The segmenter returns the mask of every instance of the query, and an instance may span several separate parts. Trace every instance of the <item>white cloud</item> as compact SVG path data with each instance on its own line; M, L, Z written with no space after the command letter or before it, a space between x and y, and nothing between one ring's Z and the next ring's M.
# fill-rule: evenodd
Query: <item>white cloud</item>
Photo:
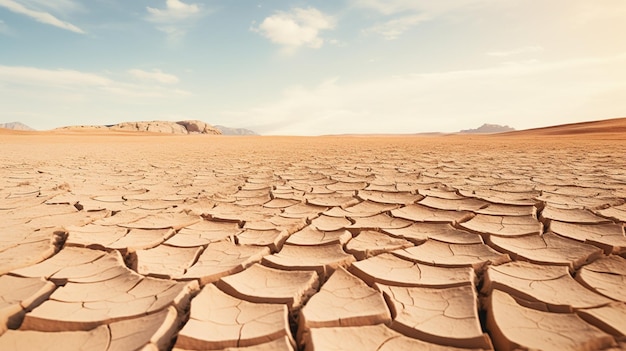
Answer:
M352 0L352 6L374 10L385 15L391 15L401 13L412 12L425 13L435 15L467 8L472 6L490 2L495 3L499 0L442 0L438 1L426 0Z
M526 47L522 47L508 50L498 51L493 51L486 53L489 56L501 57L505 57L523 54L540 52L543 51L543 47L539 46L524 46Z
M426 21L433 21L443 19L457 20L460 18L472 16L478 13L477 21L483 22L494 16L502 16L507 19L523 13L526 20L530 17L534 20L541 18L551 18L555 21L551 24L583 26L592 23L598 24L604 21L613 21L621 19L626 15L626 7L623 0L602 0L600 3L586 0L555 0L536 3L518 0L507 1L497 0L354 0L350 0L351 7L366 10L378 15L377 23L363 32L370 33L377 33L388 39L395 39L408 30ZM527 28L530 32L536 28Z
M199 14L201 10L199 5L195 4L186 4L179 0L166 0L166 8L162 9L147 7L149 15L148 20L159 23L168 23L177 22Z
M444 0L440 1L424 0L352 0L352 6L372 10L391 18L378 23L364 31L367 33L376 33L388 40L392 40L397 38L405 32L423 22L428 21L447 14L469 9L487 3L497 3L497 0Z
M148 7L146 7L148 14L147 20L156 24L158 29L166 34L167 38L172 42L177 42L185 36L190 25L190 20L201 15L203 12L199 4L187 4L179 0L166 0L166 7L163 9Z
M62 89L79 94L88 94L92 92L102 92L129 97L149 97L158 98L185 95L190 95L186 91L175 89L168 89L158 86L151 85L135 84L112 79L104 75L65 69L52 70L33 67L0 65L0 86L5 85L8 89L26 86L35 90L42 89L48 91ZM149 75L153 74L152 78L159 76L160 79L178 79L174 76L169 75L161 76L154 72L143 72Z
M507 124L519 129L571 122L621 116L626 109L626 100L608 98L626 94L626 53L611 57L581 58L549 63L508 64L479 69L396 76L356 83L342 83L335 79L327 81L314 88L295 87L287 90L279 101L247 110L226 112L224 116L234 119L256 131L267 134L307 134L311 135L341 133L410 133L434 131L452 132L478 126L486 122Z
M46 84L59 84L60 86L75 85L104 86L111 83L110 79L95 74L82 72L78 71L61 69L57 70L49 70L32 67L16 66L4 66L0 65L0 81L25 84L31 83Z
M374 10L381 13L385 15L389 15L409 10L413 10L417 1L407 0L385 0L387 1L379 0L352 0L351 2L353 6L363 8Z
M11 34L11 32L9 28L5 23L4 21L0 20L0 34L4 34L7 35Z
M310 7L306 9L300 8L295 8L288 12L278 11L273 15L266 18L257 28L252 29L260 33L272 42L283 46L286 52L292 52L296 49L303 46L311 48L321 48L325 40L320 37L320 32L324 30L329 30L335 27L336 21L334 17L327 15L316 9Z
M28 7L36 9L40 9L45 8L53 12L61 14L67 14L75 12L84 10L83 5L73 0L53 0L55 1L47 0L20 0L21 3Z
M603 0L600 6L597 2L581 1L577 1L571 4L573 7L573 11L572 18L573 22L579 25L583 25L595 22L610 20L623 20L624 16L626 16L626 7L622 0Z
M132 69L127 71L134 77L140 80L147 81L151 81L166 84L174 84L179 82L179 78L174 75L165 73L160 70L156 69L152 71L146 71L138 69Z
M345 47L347 44L344 42L338 39L329 39L328 42L329 44L334 46L337 47Z
M0 65L0 106L2 106L2 114L38 129L46 129L58 127L62 125L110 124L128 121L161 119L170 114L187 112L191 116L199 109L184 111L186 104L193 100L193 95L187 91L151 82L133 82L128 72L108 73L96 73L65 69L48 69L33 67Z
M27 7L23 4L17 1L11 0L0 0L0 7L4 7L13 12L27 16L41 23L50 25L67 30L77 33L84 34L85 32L78 27L68 22L63 21L59 19L51 14L47 12L33 9Z
M422 14L415 14L417 15L412 15L396 18L383 23L377 24L365 30L366 33L370 33L369 32L378 34L382 36L388 40L392 40L396 39L400 36L405 32L411 28L422 22L429 20L429 16Z
M168 41L172 43L176 43L180 41L186 34L188 29L187 26L181 25L165 25L161 26L158 26L157 29L166 34Z

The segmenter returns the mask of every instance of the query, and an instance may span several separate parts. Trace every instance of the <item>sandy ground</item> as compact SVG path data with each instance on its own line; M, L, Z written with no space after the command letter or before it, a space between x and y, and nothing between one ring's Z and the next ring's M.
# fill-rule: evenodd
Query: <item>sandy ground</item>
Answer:
M141 135L101 132L0 132L0 349L117 350L298 350L531 349L562 350L626 348L626 236L626 144L623 133L611 126L591 134L531 132L504 136L371 137L246 137Z

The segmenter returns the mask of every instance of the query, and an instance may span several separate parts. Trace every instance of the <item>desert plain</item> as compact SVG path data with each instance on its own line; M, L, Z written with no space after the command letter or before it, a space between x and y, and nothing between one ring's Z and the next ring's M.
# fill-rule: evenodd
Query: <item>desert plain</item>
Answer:
M267 137L179 136L88 131L38 132L0 131L0 350L406 350L491 349L593 350L626 349L626 136L622 119L609 126L581 129L574 127L499 135Z

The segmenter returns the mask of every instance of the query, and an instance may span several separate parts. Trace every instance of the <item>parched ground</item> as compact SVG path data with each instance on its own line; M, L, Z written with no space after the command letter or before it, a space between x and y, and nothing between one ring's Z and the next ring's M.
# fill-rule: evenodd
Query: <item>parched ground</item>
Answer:
M91 132L66 133L0 133L0 350L299 350L366 350L523 349L570 350L626 349L626 143L622 134L547 136L542 135L406 137L239 137L134 135Z

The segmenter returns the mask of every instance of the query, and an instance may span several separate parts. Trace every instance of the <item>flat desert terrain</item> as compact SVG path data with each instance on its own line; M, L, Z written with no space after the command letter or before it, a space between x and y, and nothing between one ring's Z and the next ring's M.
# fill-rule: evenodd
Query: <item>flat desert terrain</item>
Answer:
M490 349L597 350L626 348L626 134L616 126L518 132L498 136L456 135L429 137L409 136L269 137L179 136L101 132L0 132L0 350L411 350Z

